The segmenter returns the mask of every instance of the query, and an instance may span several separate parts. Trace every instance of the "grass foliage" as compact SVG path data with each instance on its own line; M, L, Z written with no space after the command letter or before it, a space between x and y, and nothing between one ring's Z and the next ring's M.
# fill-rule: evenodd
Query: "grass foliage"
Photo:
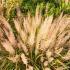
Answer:
M11 27L11 26L8 22L6 18L4 18L1 14L0 19L0 70L34 70L32 69L37 70L69 70L70 68L70 15L63 15L63 13L58 17L57 18L53 18L53 15L49 16L48 16L45 18L43 18L40 11L39 6L36 9L36 11L35 16L31 16L31 15L29 12L27 16L25 16L21 13L20 8L17 8L17 16L13 19L14 25L16 32L16 36L13 32L13 27Z
M70 15L69 9L70 11L70 2L67 0L46 0L20 0L22 1L16 0L4 0L6 1L1 1L0 8L0 70L70 70L70 17L69 13ZM55 17L54 17L55 15L59 15ZM33 12L34 16L32 14ZM27 14L24 14L25 13Z

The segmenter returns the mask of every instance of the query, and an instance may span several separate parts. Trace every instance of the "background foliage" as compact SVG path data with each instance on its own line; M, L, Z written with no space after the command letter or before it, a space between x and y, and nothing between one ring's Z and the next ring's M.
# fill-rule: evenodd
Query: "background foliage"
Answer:
M53 14L56 16L62 12L64 12L66 14L70 14L70 2L67 2L67 0L5 0L5 1L4 5L6 14L5 14L7 18L14 17L16 15L15 11L16 13L16 8L19 7L20 7L21 11L25 14L27 14L27 12L33 13L31 14L34 15L35 13L36 7L39 6L41 10L43 15L45 16ZM48 12L48 14L46 14L46 11L49 11ZM45 7L46 9L45 11Z

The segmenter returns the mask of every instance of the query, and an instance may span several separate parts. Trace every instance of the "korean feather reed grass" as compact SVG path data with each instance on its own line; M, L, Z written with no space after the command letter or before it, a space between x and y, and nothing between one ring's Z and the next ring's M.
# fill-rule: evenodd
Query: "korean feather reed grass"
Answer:
M14 19L13 17L13 21L16 31L16 35L17 33L16 37L14 32L13 34L13 27L11 27L11 26L7 20L2 14L0 17L0 70L69 70L70 68L70 15L63 15L63 13L61 13L59 17L54 18L53 15L45 17L45 18L42 17L41 12L38 6L36 9L36 11L35 16L31 16L31 15L29 12L27 16L24 16L21 12L19 8L15 10L17 10L17 15Z

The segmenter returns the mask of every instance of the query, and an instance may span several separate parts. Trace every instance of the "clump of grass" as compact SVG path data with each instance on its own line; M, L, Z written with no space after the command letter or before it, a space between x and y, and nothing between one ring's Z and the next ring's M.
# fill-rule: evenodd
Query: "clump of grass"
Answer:
M5 17L1 16L0 17L0 51L4 51L8 53L2 54L1 52L0 57L0 69L3 70L10 70L14 69L15 70L20 70L18 69L23 70L23 69L26 70L53 70L51 69L56 70L62 70L67 69L65 70L69 69L69 64L65 63L65 61L69 61L70 59L70 15L63 15L63 13L61 13L61 15L59 17L55 18L54 19L53 15L45 17L45 18L42 17L41 12L39 6L36 8L36 11L35 16L31 16L31 15L29 12L27 16L24 16L21 12L19 8L17 8L17 16L14 18L13 19L14 24L16 31L16 37L14 33L13 34L13 29ZM67 47L67 51L64 56L61 53L65 47Z

